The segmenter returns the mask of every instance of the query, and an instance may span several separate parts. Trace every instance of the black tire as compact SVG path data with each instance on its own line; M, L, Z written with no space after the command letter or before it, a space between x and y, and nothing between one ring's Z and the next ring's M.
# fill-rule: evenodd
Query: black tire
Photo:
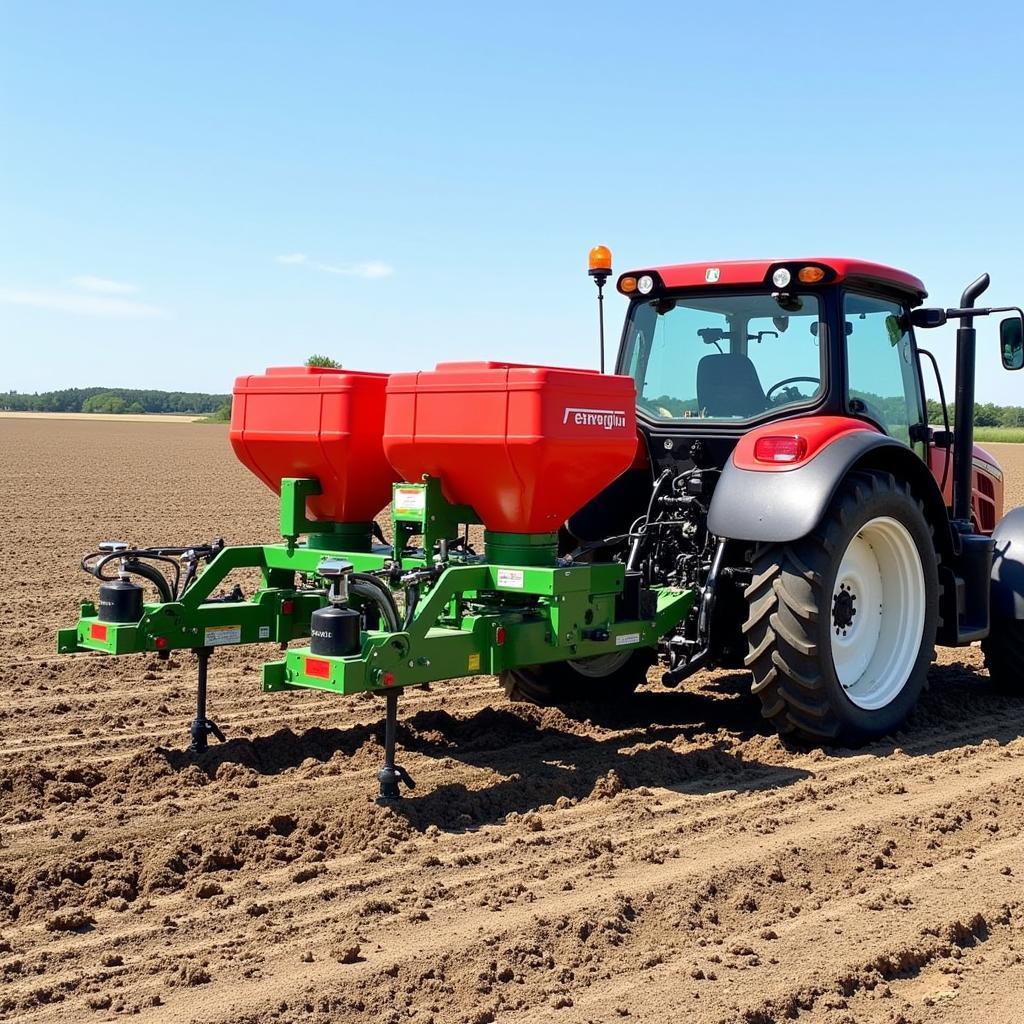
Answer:
M913 708L924 685L933 656L939 613L939 589L936 552L924 508L905 483L898 483L891 474L874 471L852 472L839 488L820 524L811 534L793 543L764 546L754 554L753 579L746 591L749 615L742 628L748 643L746 663L753 673L752 691L761 699L762 713L782 735L805 742L857 744L885 735L900 726ZM834 660L833 632L847 622L852 635L854 624L848 600L843 611L839 600L843 587L836 591L838 572L854 537L860 545L883 516L903 527L913 542L905 551L917 550L924 587L914 619L921 622L919 644L914 657L913 638L900 633L901 670L889 673L892 687L902 685L882 706L868 708L851 699L839 678ZM868 616L858 621L867 625L877 618L879 630L904 629L906 619L887 620L883 601L866 606ZM877 632L873 651L892 650ZM862 677L871 686L871 675L866 668Z
M565 661L510 669L500 673L499 680L510 701L547 706L552 706L579 701L610 703L627 699L646 678L647 671L655 660L654 651L650 648L629 652L605 674L585 674L575 666L589 662L591 671L599 666L597 659L583 659L579 662Z
M990 635L981 644L985 662L994 685L1009 693L1024 694L1024 621L1010 619L992 618Z

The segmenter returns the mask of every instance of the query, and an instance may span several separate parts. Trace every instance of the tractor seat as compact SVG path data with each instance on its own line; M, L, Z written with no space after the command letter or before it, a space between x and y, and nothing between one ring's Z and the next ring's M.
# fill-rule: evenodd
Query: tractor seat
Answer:
M704 416L724 418L750 418L766 410L769 406L755 366L747 356L741 353L709 354L701 358L697 366L696 387L699 406Z

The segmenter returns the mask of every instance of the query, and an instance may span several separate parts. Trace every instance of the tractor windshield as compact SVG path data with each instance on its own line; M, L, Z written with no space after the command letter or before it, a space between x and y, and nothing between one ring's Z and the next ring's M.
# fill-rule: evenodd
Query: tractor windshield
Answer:
M807 404L820 396L825 375L824 333L818 296L811 294L788 294L785 309L767 293L733 294L719 292L712 294L681 294L633 304L627 320L623 370L636 380L638 412L659 421L698 418L709 421L740 421L754 419L784 407Z

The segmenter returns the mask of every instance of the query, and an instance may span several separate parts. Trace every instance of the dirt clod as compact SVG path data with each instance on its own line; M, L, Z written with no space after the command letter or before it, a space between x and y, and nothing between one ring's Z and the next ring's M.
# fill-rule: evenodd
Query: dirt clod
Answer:
M77 910L60 911L50 916L46 921L46 928L50 931L63 931L68 932L83 931L95 924L95 919L92 914L82 910Z

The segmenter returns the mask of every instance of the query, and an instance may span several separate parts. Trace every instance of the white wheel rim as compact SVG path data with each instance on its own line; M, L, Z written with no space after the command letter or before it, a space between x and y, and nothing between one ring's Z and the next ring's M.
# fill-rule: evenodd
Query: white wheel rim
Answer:
M925 618L926 598L924 575L918 548L906 526L890 517L878 517L865 524L850 542L840 564L828 610L832 657L837 676L848 698L861 709L875 710L889 705L904 689L920 651Z
M568 664L580 675L590 678L603 678L613 673L627 662L633 651L613 652L581 659L569 660Z

